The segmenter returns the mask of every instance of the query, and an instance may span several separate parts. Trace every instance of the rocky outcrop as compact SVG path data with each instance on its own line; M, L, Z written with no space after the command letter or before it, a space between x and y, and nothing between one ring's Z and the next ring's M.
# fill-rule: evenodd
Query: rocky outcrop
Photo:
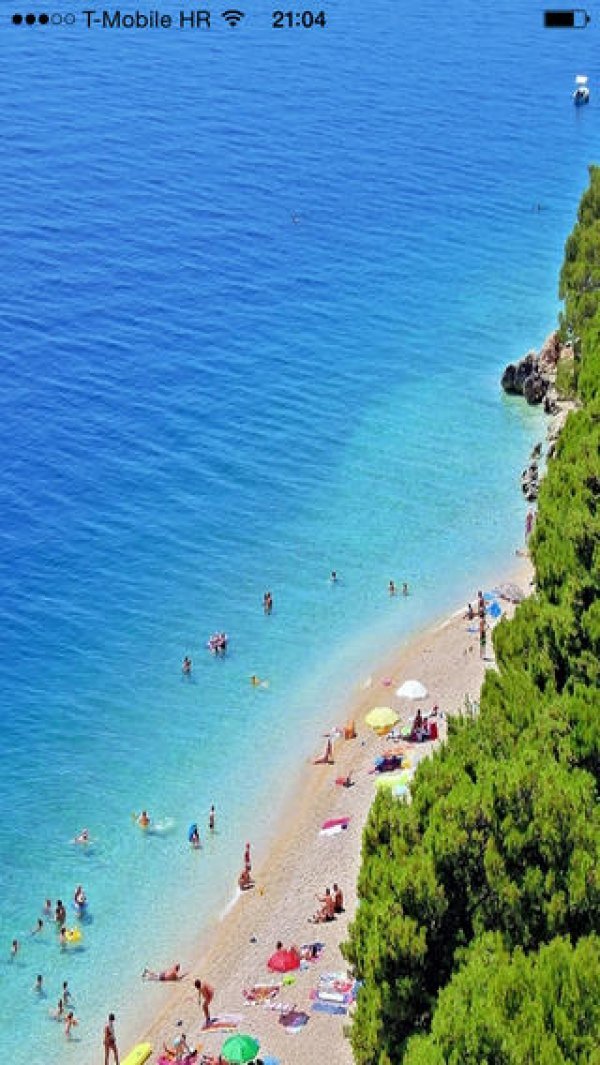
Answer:
M501 381L502 387L506 393L522 395L529 404L536 405L542 402L545 398L556 373L556 367L561 356L561 347L557 332L553 332L546 340L539 351L531 350L517 364L510 364L505 368Z
M556 386L557 366L562 359L573 359L574 353L571 345L561 345L558 334L554 332L546 339L539 352L529 351L517 364L510 364L505 368L501 381L502 387L506 393L522 395L530 405L543 403L545 412L550 418L547 434L548 442L545 459L551 457L554 453L559 435L570 411L578 408L577 401L563 398L558 392ZM540 479L544 472L540 470L543 446L540 442L533 450L528 465L521 473L521 487L527 502L533 502L537 499Z

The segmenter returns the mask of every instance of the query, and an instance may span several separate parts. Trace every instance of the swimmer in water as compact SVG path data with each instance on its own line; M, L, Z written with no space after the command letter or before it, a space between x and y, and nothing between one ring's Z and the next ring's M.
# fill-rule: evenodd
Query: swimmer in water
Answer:
M338 580L338 578L337 571L333 570L332 569L330 576L330 581L335 584Z
M253 687L265 688L269 688L269 681L261 678L254 674L250 678L250 682Z
M90 843L89 833L88 829L84 828L74 839L73 842L76 844L84 845Z
M52 903L51 899L46 899L42 912L43 916L48 917L52 917L53 911Z
M87 899L84 891L81 885L77 886L74 896L74 902L76 907L80 908L84 907L87 903Z
M191 658L186 655L183 660L182 667L182 673L187 676L191 675L192 669L192 662Z
M36 993L40 995L44 995L43 982L43 978L41 974L38 974L32 990Z
M65 1016L63 1000L62 998L59 998L56 1009L49 1011L50 1018L59 1021L63 1021Z
M37 922L36 927L31 930L30 934L31 936L36 935L42 932L44 927L44 923L42 919L38 918Z
M150 827L150 819L146 810L143 810L137 818L138 825L144 829Z
M72 997L70 992L68 988L68 981L64 980L62 987L62 999L66 1007L71 1003Z
M65 1020L64 1029L66 1038L71 1038L71 1032L72 1028L77 1026L78 1022L74 1015L73 1011L69 1011Z
M20 948L19 943L17 939L13 939L11 946L10 957L11 961L15 959L18 952Z

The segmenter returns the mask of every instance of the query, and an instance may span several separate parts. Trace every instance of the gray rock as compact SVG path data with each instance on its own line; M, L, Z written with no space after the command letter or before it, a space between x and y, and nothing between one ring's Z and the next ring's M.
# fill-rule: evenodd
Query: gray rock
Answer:
M522 393L527 402L531 405L535 405L541 403L547 393L549 384L547 379L543 377L538 373L534 372L524 379L522 389Z
M501 385L504 391L510 394L515 394L522 395L524 384L527 378L537 372L537 357L535 351L530 351L516 364L509 364L504 371L501 380Z

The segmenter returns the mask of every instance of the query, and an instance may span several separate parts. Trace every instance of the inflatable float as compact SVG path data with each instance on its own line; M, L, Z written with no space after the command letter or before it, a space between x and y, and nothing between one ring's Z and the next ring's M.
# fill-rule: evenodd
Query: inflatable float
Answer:
M147 1043L142 1043L137 1045L133 1049L126 1057L121 1059L121 1065L144 1065L144 1064L152 1054L153 1048L151 1044Z
M341 817L343 818L331 819L323 822L320 832L321 835L332 835L337 834L347 829L350 821L350 817Z
M216 632L211 635L208 640L206 646L213 655L225 654L228 644L228 635L224 632Z
M79 928L72 928L66 930L65 935L65 939L68 944L75 944L80 943L83 937L82 933Z

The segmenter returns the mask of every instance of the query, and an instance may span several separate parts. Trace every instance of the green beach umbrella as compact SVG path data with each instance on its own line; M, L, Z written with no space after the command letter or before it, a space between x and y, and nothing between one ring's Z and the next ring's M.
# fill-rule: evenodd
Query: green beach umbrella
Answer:
M221 1055L227 1062L234 1063L246 1063L254 1060L259 1050L259 1044L257 1040L250 1036L245 1034L236 1034L225 1040L221 1049Z
M398 721L399 717L398 713L393 709L389 707L375 707L367 714L365 720L367 725L376 730L392 728L394 724Z

